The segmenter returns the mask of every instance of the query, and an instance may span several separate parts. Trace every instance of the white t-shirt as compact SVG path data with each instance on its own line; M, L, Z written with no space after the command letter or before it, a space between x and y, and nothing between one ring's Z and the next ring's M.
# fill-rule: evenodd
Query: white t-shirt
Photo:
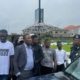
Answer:
M64 64L64 63L67 58L66 51L65 52L62 48L62 50L56 49L55 52L56 50L56 55L57 65L59 65Z
M14 47L12 43L8 41L7 41L4 43L0 42L0 75L8 75L9 74L10 62L10 56L13 55L14 55Z

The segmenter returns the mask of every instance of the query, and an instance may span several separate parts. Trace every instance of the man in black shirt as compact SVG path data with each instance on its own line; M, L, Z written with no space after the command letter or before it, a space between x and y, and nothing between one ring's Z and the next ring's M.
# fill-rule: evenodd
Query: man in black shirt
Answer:
M37 56L34 56L34 58L36 62L34 62L35 64L35 66L33 70L34 72L34 76L41 75L41 69L40 71L41 67L41 61L43 58L43 54L42 47L40 46L38 37L36 35L32 35L32 43L34 54Z

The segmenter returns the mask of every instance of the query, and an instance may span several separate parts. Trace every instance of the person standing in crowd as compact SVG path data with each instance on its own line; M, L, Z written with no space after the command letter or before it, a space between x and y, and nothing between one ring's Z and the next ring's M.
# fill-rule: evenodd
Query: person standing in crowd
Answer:
M17 43L17 46L23 44L24 43L23 36L19 36Z
M14 49L18 46L24 43L23 36L20 36L20 37L17 35L12 35L11 40L14 46ZM17 78L14 72L14 65L12 69L13 74L9 77L9 80L12 80L10 79L15 80L17 79ZM14 59L14 56L13 57Z
M33 76L34 75L33 70L34 66L34 62L36 62L38 61L35 61L35 57L36 53L35 55L32 47L32 39L30 35L24 35L23 39L24 37L24 43L23 44L16 47L14 58L14 70L17 77L17 80L24 80L29 78Z
M51 49L50 47L50 43L47 39L44 41L43 52L43 56L44 56L41 63L41 74L43 75L55 72L56 70L56 55L55 50Z
M73 46L71 48L70 57L72 63L79 55L80 57L80 35L75 35L74 38L73 42Z
M13 43L14 47L15 48L18 44L18 35L12 35L11 38L11 42Z
M18 39L18 45L20 45L24 43L23 36L20 36Z
M34 65L35 63L33 71L34 72L34 76L38 76L41 75L41 61L43 58L43 53L42 48L39 43L39 39L38 39L37 35L32 35L32 45L35 56L34 60L35 59Z
M62 49L62 45L61 41L58 41L57 44L57 49L54 51L56 51L56 55L57 65L57 72L62 71L64 70L65 66L64 64L66 63L67 59L66 51Z
M13 59L14 52L14 48L13 44L9 41L7 40L8 34L7 30L0 30L0 80L8 80L9 76L9 72L10 72L10 76L12 73ZM10 70L11 71L9 71L9 70Z

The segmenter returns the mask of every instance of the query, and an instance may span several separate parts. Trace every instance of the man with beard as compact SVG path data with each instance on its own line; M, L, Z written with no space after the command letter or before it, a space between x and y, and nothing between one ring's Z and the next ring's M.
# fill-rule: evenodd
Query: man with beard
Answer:
M10 74L12 74L13 60L14 51L14 47L12 43L11 42L7 40L8 34L7 30L0 30L0 80L8 80L9 75L9 71L10 69Z
M33 72L34 72L34 76L38 76L41 75L41 61L43 58L43 53L42 48L39 43L39 37L38 39L37 35L32 35L32 45L35 56L34 60L35 58L35 60L34 64L35 62Z

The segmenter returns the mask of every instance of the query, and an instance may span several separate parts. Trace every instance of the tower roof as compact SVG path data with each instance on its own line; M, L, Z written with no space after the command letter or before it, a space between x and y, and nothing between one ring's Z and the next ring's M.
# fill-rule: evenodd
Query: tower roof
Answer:
M44 23L37 23L35 24L34 24L31 26L24 29L23 32L24 34L28 33L29 34L33 34L31 33L36 34L41 33L45 33L55 30L55 31L59 30L63 30L59 28L51 25L48 25Z

